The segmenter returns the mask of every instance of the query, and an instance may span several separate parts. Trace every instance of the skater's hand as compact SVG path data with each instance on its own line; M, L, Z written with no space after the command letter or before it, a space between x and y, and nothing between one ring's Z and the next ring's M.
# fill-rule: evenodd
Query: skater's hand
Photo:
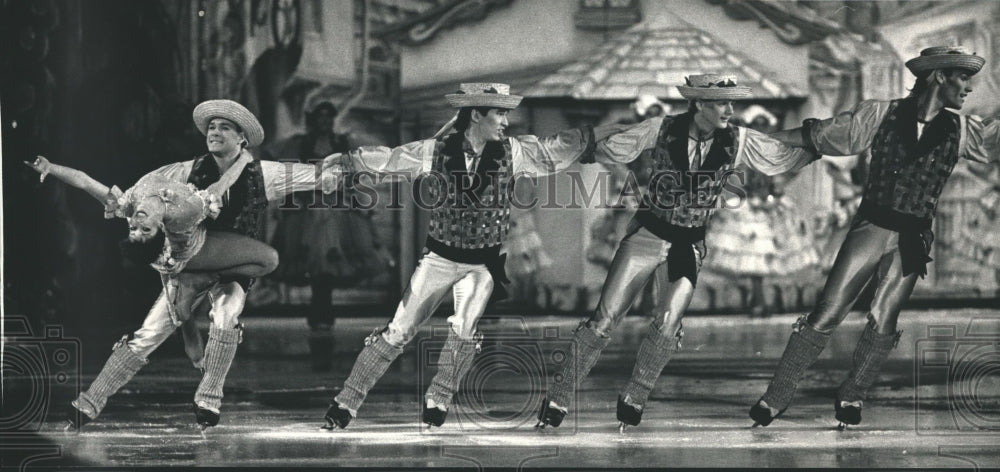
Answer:
M43 183L46 177L51 171L51 163L44 157L39 155L33 162L24 161L24 164L31 168L40 174L39 181Z
M345 188L345 184L348 174L346 167L343 165L338 163L336 164L329 164L324 167L321 178L321 188L324 194L328 194L342 190Z

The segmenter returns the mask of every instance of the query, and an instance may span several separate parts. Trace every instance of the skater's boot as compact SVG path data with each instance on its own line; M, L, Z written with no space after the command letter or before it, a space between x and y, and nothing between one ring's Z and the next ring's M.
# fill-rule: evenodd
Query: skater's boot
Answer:
M861 412L863 405L863 401L854 401L852 402L842 401L837 397L834 402L835 412L835 418L839 421L838 429L843 430L849 425L858 425L861 421Z
M433 426L439 427L443 425L446 419L448 413L446 409L442 409L440 406L429 404L433 401L428 401L423 403L422 408L422 422L430 427Z
M480 351L482 338L481 334L474 334L470 339L463 339L454 330L450 330L437 362L437 371L427 391L424 404L422 408L422 422L432 426L441 426L444 422L447 415L447 410L459 388L461 381L468 373L472 366L475 355Z
M554 427L559 427L568 412L569 411L544 397L538 416L538 422L535 427L540 429L550 425Z
M355 362L351 372L344 384L343 388L333 401L325 417L328 427L336 426L340 428L345 428L352 418L356 418L358 411L369 391L387 370L390 365L403 351L402 347L392 345L383 337L381 331L377 329L365 339L365 345Z
M196 423L201 426L203 430L218 424L225 379L232 364L238 345L242 338L242 325L232 329L220 328L214 323L210 326L209 339L205 349L205 370L195 395L195 402Z
M68 424L64 429L67 431L79 431L84 426L90 422L91 418L86 414L78 409L75 405L71 404L67 409L65 418Z
M327 409L324 418L327 424L322 428L331 430L337 428L343 429L347 427L354 416L349 410L343 407L335 401Z
M81 393L72 403L67 419L70 424L67 429L79 429L91 420L96 419L105 406L108 398L129 382L142 367L146 364L147 360L132 351L128 345L128 335L124 335L114 346L112 354L106 362L101 371L87 390Z
M775 419L781 415L784 411L771 408L765 401L764 399L761 399L751 407L749 414L754 421L754 427L759 426L767 426Z
M783 413L789 406L797 388L798 383L806 370L814 363L829 341L832 331L819 331L809 324L806 316L801 316L794 325L792 333L766 392L757 403L750 409L750 416L755 422L754 426L766 426Z
M196 418L196 423L200 426L202 430L218 425L220 418L220 413L201 407L194 403L193 408Z
M626 426L635 426L639 424L644 407L653 388L662 371L671 358L680 348L680 341L682 334L679 328L670 335L664 335L657 324L650 324L640 345L630 381L619 396L617 411L621 431Z
M834 402L835 412L835 417L839 422L838 429L844 429L848 425L856 425L861 423L861 408L869 390L876 380L881 369L890 352L898 343L901 332L882 334L878 332L878 326L873 317L869 314L869 321L863 332L852 356L853 366L848 378L841 384Z
M546 424L557 426L568 411L569 407L575 396L577 388L596 363L602 352L610 342L612 338L602 336L594 329L583 323L575 330L573 342L576 347L575 352L567 358L568 362L564 364L559 372L555 375L550 383L547 395L539 415L539 426ZM545 417L550 418L550 422L544 422ZM553 412L551 405L557 405ZM558 422L552 421L558 416Z
M617 404L617 418L620 423L619 426L620 432L623 432L627 426L636 426L640 424L643 411L643 407L633 403L630 397L627 396L624 398L619 394Z

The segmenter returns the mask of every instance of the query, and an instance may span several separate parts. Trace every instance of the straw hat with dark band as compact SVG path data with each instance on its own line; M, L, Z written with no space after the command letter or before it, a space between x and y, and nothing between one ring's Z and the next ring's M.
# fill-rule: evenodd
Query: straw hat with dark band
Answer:
M962 46L938 46L924 49L918 57L908 60L905 65L913 74L918 75L922 72L931 70L955 68L967 70L974 74L979 72L985 63L985 59L970 52Z
M498 83L462 83L459 92L445 95L446 99L450 105L456 108L471 107L491 107L505 109L515 109L524 97L509 94L509 85Z
M207 129L210 121L215 118L221 118L231 121L239 126L245 134L249 147L259 146L264 141L264 131L259 121L248 109L236 102L229 100L208 100L196 106L193 112L193 119L196 126L203 135L207 135Z
M751 98L750 87L738 85L735 75L724 74L701 74L686 77L686 86L676 86L683 98L690 100L698 99L705 100L730 100Z

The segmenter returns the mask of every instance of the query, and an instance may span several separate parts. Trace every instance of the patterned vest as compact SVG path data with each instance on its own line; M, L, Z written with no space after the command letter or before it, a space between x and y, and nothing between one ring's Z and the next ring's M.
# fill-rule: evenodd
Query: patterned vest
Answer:
M916 135L917 102L912 98L892 101L888 112L873 140L870 173L864 193L864 201L878 207L929 220L933 218L939 196L958 159L960 116L942 109L933 120L926 124L918 142Z
M701 195L690 192L692 176L687 173L690 169L688 149L689 130L694 114L689 112L684 114L664 118L652 156L652 177L640 211L648 211L665 223L688 228L706 226L715 210L718 198L734 166L736 155L737 129L732 126L715 131L712 143L706 155L702 156L702 163L698 171L705 173L703 177L694 177L696 182L701 182L699 187Z
M260 162L255 159L248 163L239 177L223 198L223 207L218 217L213 220L209 219L205 222L207 230L232 232L262 240L264 219L267 203L263 174ZM210 154L195 159L188 181L200 189L204 189L221 178L218 166Z
M465 156L462 146L464 136L456 132L438 143L433 168L436 174L430 177L429 195L434 206L431 212L428 236L452 247L463 249L479 249L502 244L509 230L510 205L507 189L512 176L512 158L509 140L486 143L477 170L472 176L471 185L465 185L470 191L459 193L458 184L470 174L466 171Z

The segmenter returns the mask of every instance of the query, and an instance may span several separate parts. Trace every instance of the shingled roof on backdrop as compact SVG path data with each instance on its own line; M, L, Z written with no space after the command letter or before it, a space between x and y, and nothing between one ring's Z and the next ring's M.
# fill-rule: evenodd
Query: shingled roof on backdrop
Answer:
M806 96L806 92L791 84L784 83L776 79L775 74L713 38L710 34L692 27L654 28L639 25L619 34L603 44L593 53L558 70L524 91L524 96L534 98L553 97L571 97L577 99L608 100L633 100L641 94L649 94L665 99L683 100L675 86L685 83L684 76L702 73L735 73L742 84L752 87L751 99L783 99Z

